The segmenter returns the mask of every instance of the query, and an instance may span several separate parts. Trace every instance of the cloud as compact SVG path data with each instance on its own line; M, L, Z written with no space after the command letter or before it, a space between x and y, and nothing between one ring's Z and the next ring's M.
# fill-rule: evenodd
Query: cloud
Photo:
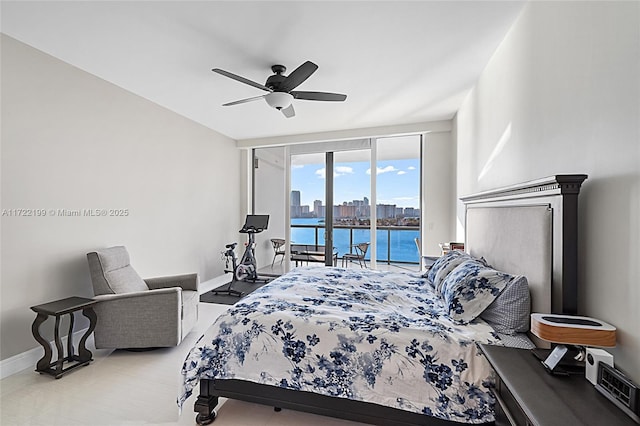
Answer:
M354 174L353 168L352 167L344 166L337 166L334 171L334 178L349 174ZM326 168L322 168L317 170L316 169L315 174L321 179L325 179L326 177Z
M377 174L381 174L391 172L397 171L399 169L397 169L393 166L390 165L383 168L377 168Z
M354 172L352 167L344 166L337 166L336 168L335 166L334 176L337 176L347 174L353 174Z
M298 165L292 164L291 167L293 169L300 169L304 168L304 165Z
M417 169L413 166L410 166L406 169L409 170L414 170Z
M407 172L400 170L402 171L398 171L397 174L398 175L403 175L407 173Z
M390 172L399 171L393 166L390 165L383 168L377 167L376 172L377 175ZM370 175L371 173L371 169L367 169L366 174Z

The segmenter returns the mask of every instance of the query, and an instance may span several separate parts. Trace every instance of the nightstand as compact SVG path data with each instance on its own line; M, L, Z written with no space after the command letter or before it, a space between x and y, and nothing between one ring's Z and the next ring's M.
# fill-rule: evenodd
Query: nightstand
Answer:
M565 377L548 374L538 359L528 350L480 344L480 347L496 373L496 425L552 425L565 426L582 425L586 426L617 425L636 425L636 423L598 392L592 384L585 379L584 374L578 374Z

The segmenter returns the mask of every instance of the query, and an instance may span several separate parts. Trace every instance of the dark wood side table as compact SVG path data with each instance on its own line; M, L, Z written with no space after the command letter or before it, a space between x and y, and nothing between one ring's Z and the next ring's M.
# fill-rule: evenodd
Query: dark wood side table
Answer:
M636 423L602 395L595 388L581 373L564 377L548 374L541 363L529 350L502 347L481 344L480 348L497 374L496 381L496 392L498 400L496 404L496 425L552 425L565 426L582 425L587 426L618 425L636 425Z
M30 309L38 314L32 325L32 332L34 337L44 348L44 356L37 362L36 371L52 375L57 379L66 373L76 368L87 365L92 361L92 353L85 346L87 339L95 328L97 317L92 307L97 301L80 297L72 297L30 307ZM90 323L89 327L79 342L77 355L74 351L73 342L74 312L82 310L83 315L89 319ZM41 335L39 331L40 325L50 316L55 316L55 326L54 333L58 359L51 363L53 353L51 345ZM59 330L61 317L66 314L70 314L70 322L67 340L67 355L65 356ZM72 362L70 366L64 367L64 362Z

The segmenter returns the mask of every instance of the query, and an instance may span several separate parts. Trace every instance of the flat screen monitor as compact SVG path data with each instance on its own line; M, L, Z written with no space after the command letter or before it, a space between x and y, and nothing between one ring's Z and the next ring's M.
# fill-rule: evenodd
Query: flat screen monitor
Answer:
M267 229L269 219L269 215L247 215L245 223L243 229L248 229L252 228L261 232L262 231Z

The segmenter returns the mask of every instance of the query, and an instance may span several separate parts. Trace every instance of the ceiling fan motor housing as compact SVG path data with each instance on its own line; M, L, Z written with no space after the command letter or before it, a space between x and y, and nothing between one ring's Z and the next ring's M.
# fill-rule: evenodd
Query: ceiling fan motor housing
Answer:
M286 67L282 65L273 65L271 68L275 74L269 77L268 78L265 84L265 86L277 92L278 87L280 86L281 82L287 78L282 74L286 71Z

